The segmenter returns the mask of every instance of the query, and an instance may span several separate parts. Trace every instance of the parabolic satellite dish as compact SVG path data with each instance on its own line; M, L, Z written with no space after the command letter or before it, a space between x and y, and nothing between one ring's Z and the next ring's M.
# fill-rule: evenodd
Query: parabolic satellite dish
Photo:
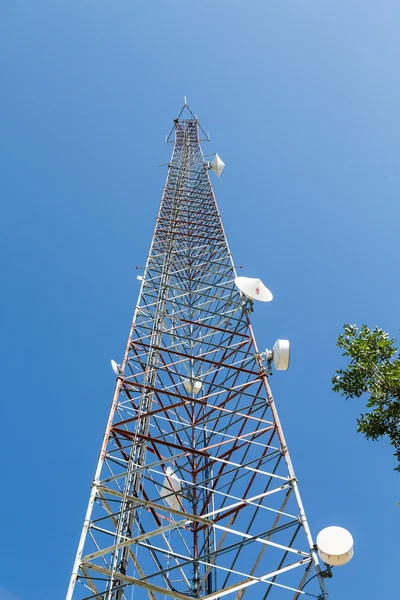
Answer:
M116 375L120 375L121 374L121 370L120 365L119 365L113 360L111 360L111 365L113 370Z
M182 507L178 499L176 494L181 493L181 482L178 477L174 474L173 470L169 465L166 469L166 476L163 482L163 486L161 490L161 497L165 497L166 502L172 509L177 510L182 510Z
M198 380L192 379L185 379L183 382L184 387L187 393L196 395L201 391L202 387L202 382Z
M243 294L247 297L253 300L258 300L264 302L268 302L272 300L273 296L269 289L262 283L260 279L256 278L240 277L235 277L235 284Z
M215 156L211 164L211 169L215 172L218 177L221 175L223 170L225 166L224 162L222 161L218 155L219 154L215 154Z
M350 561L353 556L353 538L349 531L341 527L335 526L332 526L325 528L318 534L316 542L318 549L318 554L325 563L332 566L340 566L345 564Z

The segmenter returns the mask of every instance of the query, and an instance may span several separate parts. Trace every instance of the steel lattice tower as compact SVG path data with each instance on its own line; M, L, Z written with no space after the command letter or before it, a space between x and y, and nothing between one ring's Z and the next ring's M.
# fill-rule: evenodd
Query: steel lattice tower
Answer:
M256 600L303 597L328 598L286 443L268 382L265 359L258 351L249 318L252 304L234 285L236 274L200 144L201 127L186 103L174 125L174 148L127 346L116 386L66 600L142 600L203 598L240 600L245 596Z

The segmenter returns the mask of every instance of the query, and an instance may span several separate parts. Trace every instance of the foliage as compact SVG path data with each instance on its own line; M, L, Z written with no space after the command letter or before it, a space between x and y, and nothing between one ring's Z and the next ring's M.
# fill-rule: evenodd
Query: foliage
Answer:
M344 324L344 332L340 334L337 340L337 346L343 350L343 356L349 357L350 361L346 368L335 371L336 375L332 379L333 391L341 394L347 398L360 398L365 394L367 398L366 408L370 410L357 419L357 430L365 435L367 439L377 440L387 436L395 450L398 465L395 470L400 471L400 359L394 339L390 339L388 334L377 327L371 331L365 324L360 329L355 325Z

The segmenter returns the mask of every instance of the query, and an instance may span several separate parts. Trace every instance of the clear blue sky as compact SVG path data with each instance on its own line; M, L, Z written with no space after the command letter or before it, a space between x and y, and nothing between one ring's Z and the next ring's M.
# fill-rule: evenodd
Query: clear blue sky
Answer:
M144 264L167 170L156 165L168 161L172 148L163 143L185 96L211 139L204 152L217 151L227 164L223 175L214 186L235 262L244 266L241 274L261 277L275 295L274 303L257 308L253 321L260 348L272 345L277 336L290 338L293 351L290 371L274 375L271 382L314 536L323 527L334 523L351 529L355 539L355 558L328 583L332 600L394 598L398 593L400 475L392 471L395 464L389 444L366 442L356 431L355 421L363 404L333 396L329 379L341 360L334 341L344 321L379 325L399 337L400 110L400 6L397 0L210 1L58 0L2 0L0 4L0 116L1 269L2 459L0 600L56 600L64 598L115 381L109 358L121 360L138 291L135 266Z

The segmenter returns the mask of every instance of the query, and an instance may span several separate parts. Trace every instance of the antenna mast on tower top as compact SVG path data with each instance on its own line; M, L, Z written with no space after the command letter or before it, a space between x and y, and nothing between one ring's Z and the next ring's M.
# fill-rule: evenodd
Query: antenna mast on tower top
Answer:
M300 496L298 485L268 382L266 355L259 353L249 319L254 299L271 300L270 292L258 280L238 281L209 177L210 167L219 175L224 165L217 156L211 164L204 159L199 139L207 137L187 105L186 101L169 137L174 139L174 147L127 346L121 365L112 364L117 377L115 390L66 600L144 600L201 598L215 600L225 597L232 600L296 599L304 595L327 599L325 585ZM280 344L280 354L288 349Z

